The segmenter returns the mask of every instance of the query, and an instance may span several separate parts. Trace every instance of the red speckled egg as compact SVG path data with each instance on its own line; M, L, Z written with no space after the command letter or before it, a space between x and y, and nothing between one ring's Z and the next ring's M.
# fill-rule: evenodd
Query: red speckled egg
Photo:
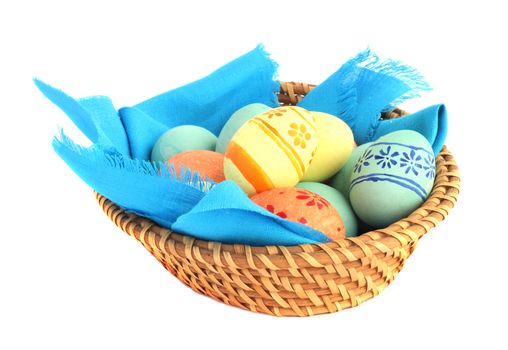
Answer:
M180 167L184 166L190 169L191 171L199 173L200 177L206 177L218 183L225 180L224 173L224 155L219 153L207 150L194 150L180 153L167 160L167 165L174 165L177 174L179 175Z
M345 230L343 221L336 209L324 198L310 191L299 188L276 188L253 195L251 200L262 207L279 216L286 219L304 224L322 232L333 240L341 239L345 238Z

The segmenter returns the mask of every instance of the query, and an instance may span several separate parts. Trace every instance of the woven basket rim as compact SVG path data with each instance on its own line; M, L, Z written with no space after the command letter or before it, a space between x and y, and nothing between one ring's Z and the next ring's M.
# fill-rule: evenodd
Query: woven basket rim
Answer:
M460 176L456 162L445 145L436 159L436 178L431 193L423 204L407 217L400 220L385 228L373 230L356 237L351 237L326 243L311 243L289 246L274 245L256 246L245 244L232 244L214 241L207 241L173 231L162 227L150 220L132 213L126 213L123 209L95 191L96 198L104 209L110 211L109 216L123 231L132 230L137 237L149 230L161 237L158 245L164 246L167 240L171 239L181 244L182 253L189 245L200 248L202 255L204 251L210 251L212 256L202 257L206 261L217 261L217 254L226 253L235 261L249 259L249 255L255 256L267 254L274 258L278 255L284 259L274 262L274 267L301 266L293 261L294 256L304 257L309 266L323 266L328 260L352 261L364 257L370 257L377 252L385 254L387 249L395 251L409 247L413 248L421 237L445 218L456 202L460 187ZM292 95L304 95L316 85L291 82L281 82L281 96L288 92ZM295 104L299 100L282 98L279 94L279 99L282 104ZM257 266L253 259L245 264ZM193 252L184 252L190 257ZM397 114L405 114L400 109ZM283 263L286 259L287 264Z

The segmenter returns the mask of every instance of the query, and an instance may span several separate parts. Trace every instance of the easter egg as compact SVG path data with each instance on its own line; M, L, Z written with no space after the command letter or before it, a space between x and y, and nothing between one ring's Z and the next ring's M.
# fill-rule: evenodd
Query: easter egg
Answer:
M164 162L172 157L176 154L192 150L215 150L215 146L217 141L217 137L205 128L192 125L184 125L172 128L163 134L157 141L152 149L151 160L155 162L159 161Z
M318 182L326 180L338 172L344 165L348 159L355 145L352 131L347 124L337 117L330 114L319 112L311 112L316 121L316 128L318 139L318 144L315 154L309 167L302 180L305 181L313 181Z
M270 109L270 107L266 105L259 103L254 103L245 106L239 109L234 113L230 117L223 127L218 137L215 150L216 152L225 153L228 144L233 136L240 127L246 122L253 117L266 111Z
M318 141L315 126L314 116L305 109L292 106L287 106L269 110L256 116L248 121L236 132L228 146L225 154L224 171L226 179L235 181L247 194L251 195L274 188L291 187L297 184L305 173L316 149Z
M356 164L358 160L362 155L365 150L371 143L367 143L354 148L347 161L340 171L331 179L331 186L333 187L341 193L349 200L349 190L351 179L351 175Z
M358 233L358 222L355 214L349 203L349 200L342 194L331 186L316 182L299 182L296 187L305 189L319 195L325 199L336 209L343 221L345 228L346 237L355 237Z
M435 174L435 160L432 147L424 136L414 131L408 130L401 130L386 135L373 142L366 148L354 167L351 178L350 191L350 201L355 212L362 221L376 228L386 227L390 224L407 216L416 209L425 201L433 186Z
M178 176L180 176L180 169L185 168L190 170L194 173L198 173L201 178L208 178L218 183L225 180L223 171L224 167L224 154L206 150L194 150L180 153L172 157L166 162L168 165L173 166Z
M345 237L345 230L343 222L339 214L331 204L325 199L319 195L307 190L298 188L275 188L257 194L251 197L252 201L276 215L288 220L298 222L309 226L322 232L333 240L341 239Z

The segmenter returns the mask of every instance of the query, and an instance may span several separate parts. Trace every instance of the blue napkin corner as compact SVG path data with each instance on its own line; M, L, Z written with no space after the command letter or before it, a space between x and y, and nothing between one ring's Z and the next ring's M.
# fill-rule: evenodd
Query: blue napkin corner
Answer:
M237 243L257 246L270 245L295 245L309 243L329 242L330 238L319 231L305 225L280 218L254 203L241 189L237 184L229 179L216 185L188 213L181 215L171 227L174 230L197 238L227 243Z

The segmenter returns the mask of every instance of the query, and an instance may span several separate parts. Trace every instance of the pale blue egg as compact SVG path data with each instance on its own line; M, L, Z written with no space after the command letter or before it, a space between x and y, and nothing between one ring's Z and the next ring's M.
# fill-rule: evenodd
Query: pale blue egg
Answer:
M333 187L349 200L349 192L351 176L355 165L365 150L371 143L367 143L357 147L353 150L346 163L338 173L334 175L331 181L331 186Z
M245 106L239 109L234 113L233 113L229 119L223 127L218 137L216 146L215 151L224 154L229 143L232 138L238 129L246 122L257 115L262 113L270 109L270 107L266 105L259 103L254 103Z
M302 188L318 194L329 202L337 210L343 221L346 232L346 237L355 237L358 233L358 222L354 212L345 196L334 188L325 184L316 182L299 182L296 187Z
M151 155L151 160L155 162L159 161L164 162L166 161L175 155L184 152L194 150L207 150L212 151L215 149L217 138L213 133L204 128L192 125L184 125L172 128L163 134L154 145Z
M407 216L416 209L425 201L433 186L435 175L435 160L432 147L424 136L415 131L401 130L386 135L369 145L355 164L352 171L350 189L350 202L357 216L366 223L376 228L382 228Z

